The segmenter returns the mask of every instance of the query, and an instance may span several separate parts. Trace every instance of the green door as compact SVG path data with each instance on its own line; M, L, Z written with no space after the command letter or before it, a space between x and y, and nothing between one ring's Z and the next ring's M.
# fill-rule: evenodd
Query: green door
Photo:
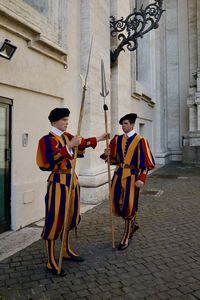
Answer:
M11 151L10 147L11 137L10 129L11 111L11 104L12 104L11 100L0 97L0 233L9 229L10 229L10 187L11 186L10 181L10 162L11 164L10 155Z

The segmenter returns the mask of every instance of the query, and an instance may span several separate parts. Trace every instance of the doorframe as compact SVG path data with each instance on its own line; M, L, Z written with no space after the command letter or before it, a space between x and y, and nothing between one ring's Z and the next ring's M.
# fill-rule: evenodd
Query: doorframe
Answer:
M6 218L6 223L1 225L0 228L0 233L4 232L11 229L11 170L12 150L11 144L12 140L12 116L12 112L13 100L2 96L0 96L0 103L8 106L8 130L7 134L8 138L7 142L9 150L9 154L10 158L8 162L7 168L7 172L5 180L6 184L6 206L5 210Z

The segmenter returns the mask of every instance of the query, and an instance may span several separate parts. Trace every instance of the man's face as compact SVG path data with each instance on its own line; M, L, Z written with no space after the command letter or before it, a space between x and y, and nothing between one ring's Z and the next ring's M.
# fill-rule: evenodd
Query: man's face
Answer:
M64 132L65 131L66 131L68 124L69 119L68 117L64 117L64 118L58 120L54 122L52 122L52 126L53 126L60 130Z
M127 134L129 132L132 130L133 130L134 124L135 123L130 123L130 121L129 120L125 120L123 121L122 122L122 128L123 132Z

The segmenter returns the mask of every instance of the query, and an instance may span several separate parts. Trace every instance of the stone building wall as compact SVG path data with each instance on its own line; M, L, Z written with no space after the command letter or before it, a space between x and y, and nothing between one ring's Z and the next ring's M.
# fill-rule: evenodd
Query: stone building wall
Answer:
M79 54L80 42L80 13L79 1L49 1L49 8L48 13L42 14L24 1L7 1L0 0L0 40L9 39L18 49L10 62L1 58L0 87L0 96L8 98L13 100L12 113L12 138L11 191L11 229L17 229L44 217L44 196L46 188L46 181L48 174L42 172L37 168L35 160L38 139L49 131L50 125L47 118L50 110L55 107L64 106L68 106L71 111L71 122L69 130L75 133L77 124L77 109L79 108L80 90L79 76L80 72L80 58ZM28 133L28 142L27 147L23 147L22 142L22 137L24 133ZM71 24L77 22L74 35L71 29Z
M80 74L85 75L91 40L93 36L92 53L85 104L84 115L81 134L85 136L95 136L104 132L104 122L103 101L100 95L101 88L100 67L101 59L104 60L107 83L109 94L105 101L109 108L108 114L109 128L111 135L122 132L118 122L119 118L128 112L132 111L137 113L136 131L148 138L157 163L165 164L172 160L182 160L182 138L189 128L189 124L197 124L195 117L188 119L188 108L187 104L188 92L195 100L196 90L196 80L192 74L197 71L199 64L198 50L199 46L200 22L199 13L200 5L197 0L168 0L164 1L166 11L160 20L159 29L151 31L144 39L140 39L137 52L121 52L117 62L111 67L110 62L110 49L116 47L118 41L110 38L109 17L112 15L118 17L129 15L136 3L135 0L58 0L39 1L31 0L0 0L0 40L7 38L18 47L12 61L0 60L0 97L5 97L13 100L12 113L12 136L11 225L12 229L17 229L39 219L44 216L44 196L46 188L46 179L48 175L39 171L35 163L35 156L39 137L49 132L48 113L53 107L66 106L71 110L69 129L71 133L76 134L78 121L82 90ZM77 162L77 171L81 188L81 202L96 203L107 198L108 193L107 180L107 169L105 163L98 158L105 147L105 143L100 143L96 149L87 151L85 158ZM23 133L28 133L28 146L23 148L22 141ZM138 8L142 2L146 5L154 1L146 0L137 0ZM197 111L197 103L193 103L189 110Z

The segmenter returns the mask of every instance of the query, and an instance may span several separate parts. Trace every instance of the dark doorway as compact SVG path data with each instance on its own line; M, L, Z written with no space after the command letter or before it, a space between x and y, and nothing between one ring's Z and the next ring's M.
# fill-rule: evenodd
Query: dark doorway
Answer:
M0 233L10 229L10 211L11 189L11 112L12 100L6 98L0 97Z

